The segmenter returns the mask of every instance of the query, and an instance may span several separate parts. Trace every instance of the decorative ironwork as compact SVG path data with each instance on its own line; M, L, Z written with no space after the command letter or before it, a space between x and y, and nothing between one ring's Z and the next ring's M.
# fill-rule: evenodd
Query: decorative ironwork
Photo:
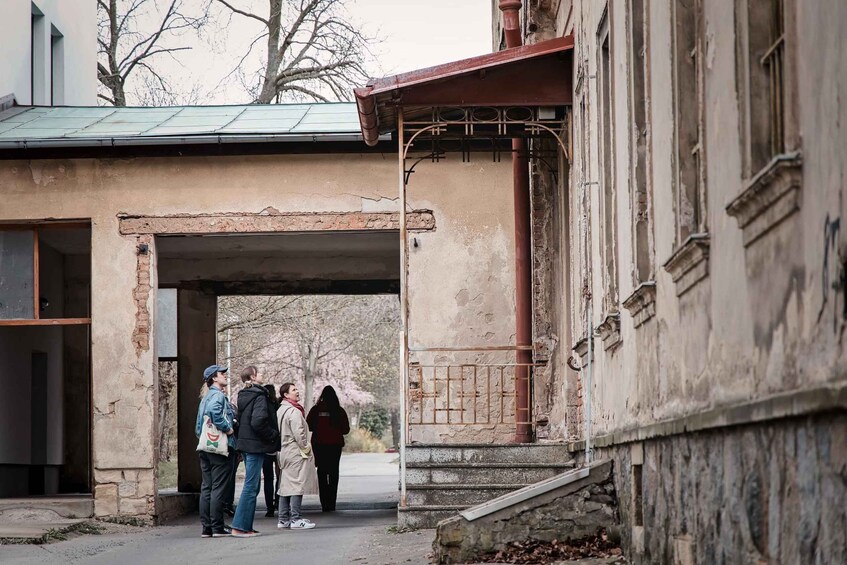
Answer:
M515 372L518 367L528 367L530 376L527 381L528 397L532 398L533 371L544 363L488 362L473 363L456 361L443 363L410 363L407 396L407 424L415 426L449 425L479 426L528 424L532 426L533 422L519 422L515 409ZM515 352L518 348L511 345L497 348L483 349L450 348L415 350L421 352L451 352L455 355L473 353L480 355L496 352Z

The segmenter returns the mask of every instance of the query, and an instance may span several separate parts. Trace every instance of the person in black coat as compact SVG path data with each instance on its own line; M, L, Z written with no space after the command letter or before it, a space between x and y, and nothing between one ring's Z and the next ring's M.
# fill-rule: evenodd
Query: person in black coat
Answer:
M346 412L341 406L336 392L332 386L325 386L322 391L317 403L309 412L307 419L307 423L312 435L311 439L316 461L321 505L324 512L331 512L335 510L337 497L340 459L345 442L344 437L350 430L349 420Z
M238 436L236 448L241 453L245 462L246 476L242 492L232 524L232 537L254 537L260 534L253 529L257 495L259 490L261 472L266 453L280 451L280 435L267 390L262 386L263 380L255 366L249 366L242 371L240 376L245 385L238 395Z

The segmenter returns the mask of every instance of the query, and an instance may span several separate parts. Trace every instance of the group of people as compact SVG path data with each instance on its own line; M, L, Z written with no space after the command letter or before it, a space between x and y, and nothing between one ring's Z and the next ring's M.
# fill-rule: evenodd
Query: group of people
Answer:
M202 478L200 505L202 537L254 537L261 534L253 528L261 477L264 472L265 496L269 517L278 510L278 529L312 529L316 524L301 515L302 498L307 494L319 494L323 512L335 511L341 453L349 426L348 418L332 386L324 387L317 402L307 415L300 401L300 392L291 381L280 385L278 399L273 385L264 385L263 378L255 366L246 367L240 374L243 387L232 404L225 393L228 368L212 364L203 374L205 390L198 409L196 430ZM239 457L244 461L246 474L242 492L230 528L225 525L224 516L228 505L234 501L235 472ZM274 473L278 476L274 493Z

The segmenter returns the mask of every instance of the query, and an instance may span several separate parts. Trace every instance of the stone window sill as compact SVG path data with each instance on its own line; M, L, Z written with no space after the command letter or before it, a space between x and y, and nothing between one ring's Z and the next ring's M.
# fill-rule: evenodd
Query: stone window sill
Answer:
M620 331L620 314L617 312L610 312L605 315L603 320L599 326L595 329L595 333L603 342L605 351L612 350L618 347L622 341Z
M630 313L633 317L635 328L638 328L655 315L656 281L645 281L638 286L630 296L623 301L623 305Z
M577 356L579 357L580 361L580 367L586 367L589 361L589 339L583 336L573 347L572 349ZM593 361L593 347L591 353L591 361Z
M800 192L802 176L802 158L799 152L777 156L749 181L742 193L726 206L726 210L729 215L736 218L740 227L743 231L743 244L746 248L800 208Z
M710 238L708 233L692 234L673 254L664 265L665 270L671 275L676 287L676 293L679 298L702 280L708 277L708 261Z

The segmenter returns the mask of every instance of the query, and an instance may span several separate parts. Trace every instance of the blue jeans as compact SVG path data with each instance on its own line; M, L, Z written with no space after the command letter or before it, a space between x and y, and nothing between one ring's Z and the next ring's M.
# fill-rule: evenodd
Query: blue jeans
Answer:
M262 453L241 453L245 462L246 474L245 480L241 494L232 523L232 528L239 530L248 532L252 531L256 508L256 501L260 486L260 480L263 462L265 455Z

